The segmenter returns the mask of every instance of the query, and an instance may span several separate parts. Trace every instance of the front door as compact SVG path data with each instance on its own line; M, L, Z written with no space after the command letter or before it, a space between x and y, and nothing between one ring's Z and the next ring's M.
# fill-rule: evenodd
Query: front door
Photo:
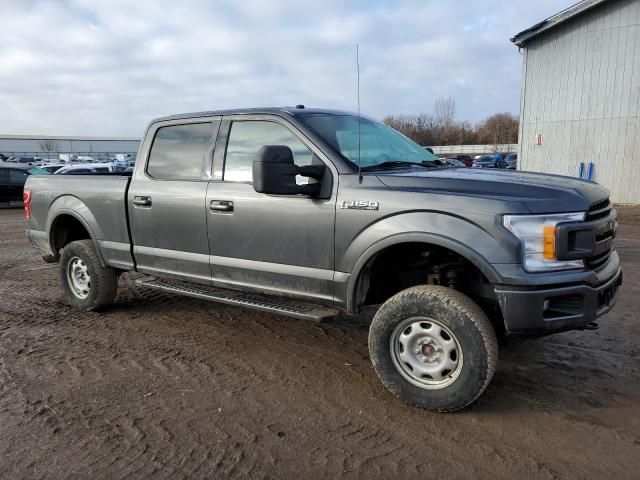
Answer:
M207 203L212 276L214 284L233 288L255 290L287 296L310 299L329 304L333 301L334 247L335 190L329 199L314 199L301 195L282 196L257 193L252 186L252 164L258 150L265 145L287 145L292 149L296 165L307 165L319 162L328 163L320 159L321 153L306 141L300 132L279 117L261 116L245 117L225 117L220 130L214 163L214 179L210 182L207 194ZM332 171L327 167L326 175L332 175ZM300 178L301 183L308 180Z
M220 123L219 118L205 118L166 122L151 127L145 138L154 139L144 146L138 162L146 162L143 168L137 168L129 190L128 204L137 270L152 275L165 276L201 283L210 283L209 250L207 234L207 213L205 203L213 146Z

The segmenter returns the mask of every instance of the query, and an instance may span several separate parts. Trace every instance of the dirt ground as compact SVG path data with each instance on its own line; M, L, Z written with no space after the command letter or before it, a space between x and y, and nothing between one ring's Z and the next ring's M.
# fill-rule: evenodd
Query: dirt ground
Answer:
M72 310L63 299L56 266L46 265L25 239L21 210L0 209L0 478L289 478L407 478L419 475L423 478L639 478L640 458L640 210L622 209L619 247L626 278L614 311L602 319L600 331L574 332L516 342L501 350L498 372L485 394L470 408L456 414L435 414L407 406L385 391L375 375L367 354L367 316L340 319L330 324L316 324L190 299L140 290L134 286L135 273L121 276L117 305L103 313L82 313Z

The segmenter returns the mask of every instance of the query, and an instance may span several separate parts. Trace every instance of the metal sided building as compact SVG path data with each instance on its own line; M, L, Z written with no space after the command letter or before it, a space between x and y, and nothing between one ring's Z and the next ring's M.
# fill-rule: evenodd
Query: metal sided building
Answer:
M610 189L612 201L620 203L640 203L640 122L638 117L640 109L640 0L585 0L537 24L513 37L511 41L518 46L523 56L523 68L520 109L519 156L519 169L577 176L582 162L585 173L592 162L592 179Z
M66 136L34 135L6 135L0 134L0 152L6 156L37 156L46 158L55 156L59 153L88 155L98 157L104 157L114 153L136 154L141 139L135 138L129 138ZM41 141L49 141L52 147L51 151L45 152L41 145Z

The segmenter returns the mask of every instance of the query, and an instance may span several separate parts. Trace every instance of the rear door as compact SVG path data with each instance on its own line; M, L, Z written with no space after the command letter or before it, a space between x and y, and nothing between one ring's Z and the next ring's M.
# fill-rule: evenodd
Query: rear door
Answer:
M337 174L327 158L291 124L276 116L262 115L238 115L224 118L216 148L213 177L207 195L207 207L212 277L216 285L241 289L254 290L307 299L329 304L333 301L335 200ZM265 145L287 145L292 149L295 165L323 164L327 166L326 174L333 178L331 199L315 199L300 195L270 195L256 192L253 187L252 164L259 149ZM299 182L308 182L307 178L299 177Z
M205 202L213 147L220 123L219 116L157 123L151 126L146 136L139 160L143 164L134 173L128 196L128 205L135 257L138 270L144 273L202 283L210 283L209 250L207 234L207 212Z

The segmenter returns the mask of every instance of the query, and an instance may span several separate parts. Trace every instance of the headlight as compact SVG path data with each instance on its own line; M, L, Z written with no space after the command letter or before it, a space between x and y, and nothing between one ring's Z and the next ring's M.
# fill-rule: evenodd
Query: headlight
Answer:
M556 228L560 223L581 221L585 220L585 212L576 213L541 215L504 215L503 220L503 225L517 237L521 240L523 247L523 267L529 272L555 271L569 269L584 268L584 260L561 261L557 260L556 251Z

